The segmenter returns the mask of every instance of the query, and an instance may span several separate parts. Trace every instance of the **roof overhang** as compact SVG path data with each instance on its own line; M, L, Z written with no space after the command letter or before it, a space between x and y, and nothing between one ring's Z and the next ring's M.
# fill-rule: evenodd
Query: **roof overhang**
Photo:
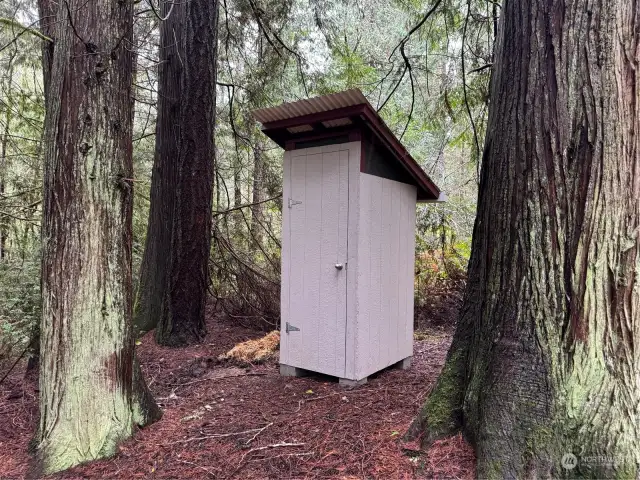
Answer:
M314 135L330 133L333 129L354 127L367 128L375 134L413 178L418 188L418 201L434 202L442 199L440 190L395 136L359 90L355 89L339 93L312 98L254 111L253 115L263 126L263 133L284 149L288 141Z

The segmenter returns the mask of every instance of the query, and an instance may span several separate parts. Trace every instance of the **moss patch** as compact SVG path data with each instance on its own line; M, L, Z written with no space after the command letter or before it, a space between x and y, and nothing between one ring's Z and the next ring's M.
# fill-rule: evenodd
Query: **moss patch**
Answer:
M434 389L423 406L420 414L426 433L422 441L429 443L436 439L452 433L459 428L463 395L462 374L461 376L463 357L459 350L451 354L445 364Z

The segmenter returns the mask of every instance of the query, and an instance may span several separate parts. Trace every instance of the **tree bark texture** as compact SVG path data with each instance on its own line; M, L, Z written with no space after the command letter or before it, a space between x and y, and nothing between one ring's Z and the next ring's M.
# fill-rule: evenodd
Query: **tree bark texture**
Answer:
M36 464L43 473L50 473L114 454L119 443L132 435L136 424L144 424L157 416L158 411L152 399L139 397L143 385L134 382L134 346L131 323L132 111L132 45L133 1L96 0L89 2L68 0L50 4L54 18L51 32L55 42L51 58L45 121L45 158L42 236L42 280L43 314L41 330L40 411Z
M186 56L182 39L186 13L186 2L161 1L160 15L167 20L160 22L160 39L158 77L158 110L156 122L156 142L151 184L149 217L146 241L140 273L140 281L134 308L134 323L137 333L153 330L161 317L163 298L167 295L168 279L172 246L172 231L176 198L180 129L181 79L184 71L183 60Z
M192 0L186 3L186 22L184 26L184 56L182 62L181 90L179 120L179 147L175 185L176 196L172 226L171 251L166 294L162 303L162 312L156 331L157 343L176 346L200 341L205 333L205 311L209 282L209 263L211 243L211 224L215 147L214 142L216 91L217 27L218 0Z
M427 442L462 426L476 448L479 478L559 477L564 476L639 478L640 467L640 3L636 0L613 0L606 4L580 0L506 0L502 7L478 205L467 289L454 341L437 384L408 435L423 433ZM577 456L578 466L567 470L560 461L567 452Z
M49 38L53 38L55 25L54 23L55 17L55 8L53 0L38 0L39 27L42 34ZM53 54L55 43L42 40L42 56L43 78L43 86L45 98L45 104L49 91L51 68Z

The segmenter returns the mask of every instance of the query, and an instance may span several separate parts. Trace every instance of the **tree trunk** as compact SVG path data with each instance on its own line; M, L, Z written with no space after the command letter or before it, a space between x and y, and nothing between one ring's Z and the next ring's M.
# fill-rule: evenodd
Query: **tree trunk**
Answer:
M409 437L423 432L426 443L462 427L477 449L479 478L509 478L574 476L636 478L640 475L640 192L640 14L637 1L615 0L606 4L577 0L532 0L526 3L508 0L503 3L492 88L489 124L483 159L478 209L469 268L469 281L457 330L444 368L436 386L410 430ZM571 468L572 455L577 456L577 467Z
M217 1L206 5L196 2L174 3L164 1L160 15L169 18L161 23L161 39L156 147L152 179L150 216L135 311L135 324L138 331L148 331L157 327L156 336L157 343L176 346L199 341L205 333L204 314L208 283L208 262L209 258L214 149L217 7Z
M263 212L264 204L260 203L264 201L264 171L265 165L264 152L262 142L258 141L254 148L254 159L253 180L252 191L253 189L251 213L251 238L254 245L253 251L259 255L263 240Z
M190 0L186 5L186 22L184 26L184 55L182 59L183 73L181 81L179 147L175 185L176 195L174 210L170 261L166 295L162 302L162 312L156 331L157 343L175 346L197 342L205 335L205 310L209 281L208 269L211 244L211 215L214 174L213 168L215 155L214 140L216 91L217 24L218 0Z
M42 34L49 38L53 38L55 25L54 23L55 15L55 7L52 0L38 0L39 27ZM50 42L42 40L42 56L43 78L43 82L45 101L45 105L49 90L52 59L53 61L54 42Z
M55 9L54 11L52 0L38 0L39 27L42 34L49 38L53 38L54 34L54 21ZM48 103L51 69L54 47L54 43L42 40L42 64L43 86L45 102L45 107ZM26 371L26 374L39 368L40 354L40 324L36 322L32 327L30 334L31 339L31 343ZM42 154L45 141L45 132L43 128L41 147L38 153Z
M177 161L179 153L181 86L181 80L183 73L183 60L186 56L182 39L186 10L186 2L162 1L160 10L162 18L168 18L160 24L160 38L158 82L158 111L156 123L156 142L151 184L149 217L146 241L140 273L140 281L134 309L134 323L137 333L149 331L156 327L162 314L162 302L167 293L168 278L172 248L172 233L177 183Z
M40 411L36 465L46 474L62 470L84 462L113 455L119 443L132 435L136 423L142 424L156 417L159 411L151 398L138 396L145 390L139 375L134 376L134 346L131 324L132 104L132 58L130 47L132 41L133 5L132 0L84 2L69 0L55 4L53 34L55 46L51 60L45 120L45 159L42 234L42 276L43 316L41 330Z

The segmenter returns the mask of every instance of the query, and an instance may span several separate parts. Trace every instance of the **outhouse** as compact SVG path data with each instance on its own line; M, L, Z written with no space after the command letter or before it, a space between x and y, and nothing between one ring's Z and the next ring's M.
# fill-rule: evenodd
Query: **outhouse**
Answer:
M416 202L442 201L444 196L385 124L358 89L341 92L254 111L254 116L263 126L263 132L284 149L283 197L280 371L282 375L298 375L308 370L337 377L341 383L349 385L363 383L369 375L392 365L409 367L413 349L414 266Z

